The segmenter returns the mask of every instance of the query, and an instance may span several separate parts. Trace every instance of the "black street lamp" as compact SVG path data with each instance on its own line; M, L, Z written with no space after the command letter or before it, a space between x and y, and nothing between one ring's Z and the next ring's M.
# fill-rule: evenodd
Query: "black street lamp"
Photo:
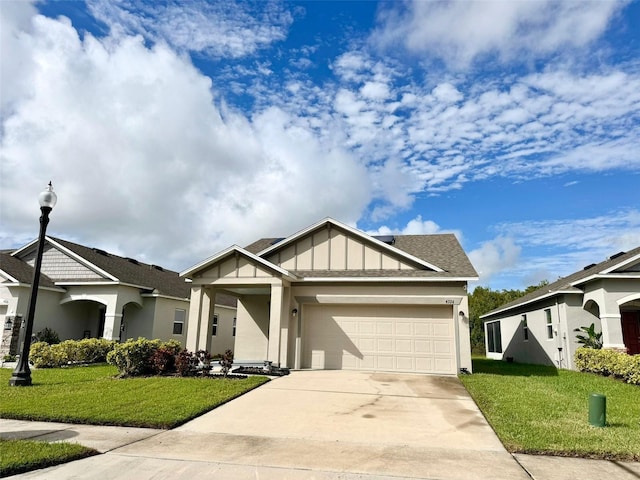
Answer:
M25 326L24 327L22 348L18 363L9 381L9 386L29 386L32 384L31 373L29 365L29 357L35 312L40 276L41 267L45 238L46 228L49 222L49 215L56 203L57 197L53 190L51 182L49 182L48 188L39 195L39 201L42 214L40 218L40 232L37 251L34 268L34 274L31 289L28 312Z

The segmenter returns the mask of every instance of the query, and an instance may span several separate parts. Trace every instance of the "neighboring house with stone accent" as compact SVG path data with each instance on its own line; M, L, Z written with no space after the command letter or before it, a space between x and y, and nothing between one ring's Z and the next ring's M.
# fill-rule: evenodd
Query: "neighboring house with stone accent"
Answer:
M477 280L476 272L453 234L372 236L329 218L285 238L264 238L244 248L234 245L182 272L181 276L191 280L192 291L186 347L192 350L206 349L211 337L211 305L218 302L219 295L231 295L237 298L237 320L234 353L238 363L267 361L291 368L372 370L456 375L462 368L471 370L467 288L467 281Z
M575 350L581 346L577 341L575 329L595 324L596 331L602 331L603 347L640 355L640 247L630 251L617 253L601 263L588 265L583 269L489 312L481 317L484 321L486 355L491 358L498 359L513 358L516 362L555 365L559 367L573 369Z
M91 248L53 237L46 237L42 262L40 282L33 330L35 334L47 326L57 332L62 340L89 337L101 337L114 340L142 337L166 340L173 339L185 344L188 321L190 286L177 273L166 269L109 253L101 249ZM0 324L5 332L6 320L19 325L27 314L37 242L34 241L15 251L0 253ZM231 328L236 309L234 297L220 295L213 312L220 329ZM231 337L220 348L233 344ZM4 339L2 349L8 349Z

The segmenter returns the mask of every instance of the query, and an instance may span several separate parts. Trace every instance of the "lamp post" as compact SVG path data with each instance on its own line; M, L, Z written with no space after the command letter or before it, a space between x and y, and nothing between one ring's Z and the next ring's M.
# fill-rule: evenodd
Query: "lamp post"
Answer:
M45 238L46 228L49 222L49 215L56 203L57 197L53 190L51 182L49 182L47 189L39 195L39 203L42 214L40 218L40 231L34 268L34 272L29 302L28 312L24 329L23 342L19 360L15 368L9 381L9 386L29 386L32 384L31 373L29 365L29 355L31 344L31 340L40 276L41 267Z

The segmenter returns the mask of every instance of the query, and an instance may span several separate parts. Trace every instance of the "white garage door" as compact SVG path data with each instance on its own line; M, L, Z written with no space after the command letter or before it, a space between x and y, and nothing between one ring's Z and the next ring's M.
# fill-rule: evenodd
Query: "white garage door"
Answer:
M346 369L448 374L456 374L455 330L451 306L373 306L351 305L304 305L303 354L303 367L319 369Z

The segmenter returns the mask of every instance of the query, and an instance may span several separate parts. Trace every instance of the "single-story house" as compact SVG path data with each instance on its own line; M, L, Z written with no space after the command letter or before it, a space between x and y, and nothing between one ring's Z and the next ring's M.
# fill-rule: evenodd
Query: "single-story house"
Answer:
M101 249L91 248L53 237L46 237L43 256L33 332L36 333L47 327L55 331L62 340L89 337L102 337L114 340L124 340L141 336L146 338L175 339L185 344L188 319L190 287L176 272L109 253ZM9 352L8 338L17 334L6 330L18 330L27 313L37 247L37 240L16 250L0 253L0 323L3 329L3 354ZM214 313L216 321L231 325L235 314L235 298L220 295Z
M562 368L574 368L573 357L577 348L581 346L577 341L575 329L595 325L597 331L602 333L603 347L635 354L640 354L640 247L630 251L617 253L601 263L588 265L581 270L532 292L481 316L484 323L486 355L495 359L513 358L516 362L555 365Z
M327 218L285 238L264 238L244 248L234 245L180 273L191 282L190 322L187 331L187 349L194 350L205 348L211 336L210 309L221 293L237 297L237 317L234 354L238 362L271 362L275 365L298 369L342 369L455 374L461 369L471 370L467 288L468 281L477 279L477 275L454 234L373 236L331 219Z

